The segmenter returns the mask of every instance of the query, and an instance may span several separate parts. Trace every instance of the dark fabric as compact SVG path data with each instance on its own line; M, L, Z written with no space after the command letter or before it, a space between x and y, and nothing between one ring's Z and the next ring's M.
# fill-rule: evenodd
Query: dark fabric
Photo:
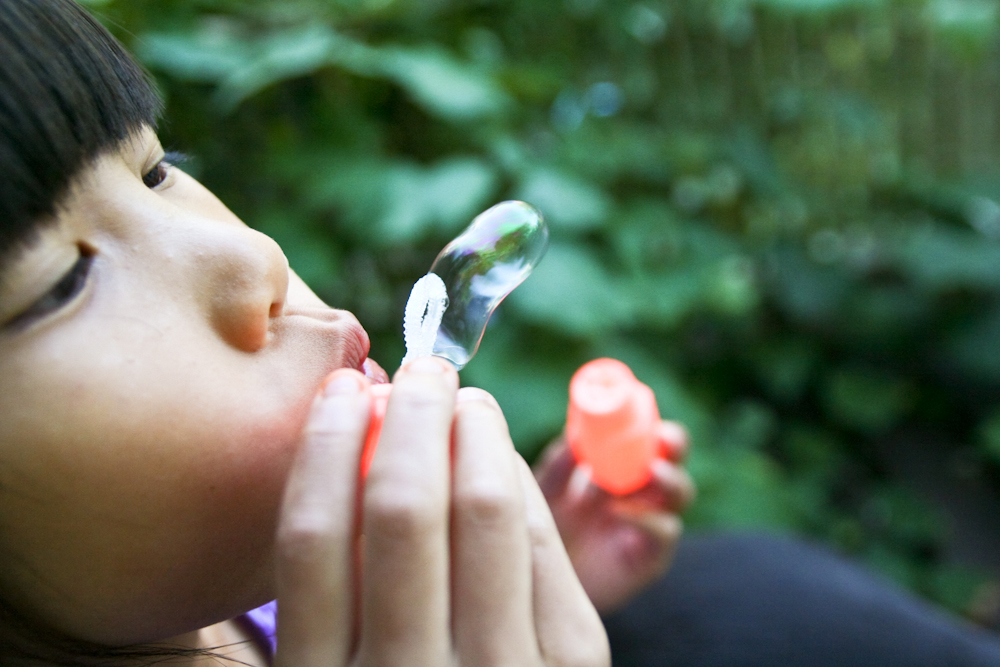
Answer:
M770 535L724 535L684 538L669 574L622 611L605 618L616 667L1000 667L1000 637L943 613L842 558L815 546Z

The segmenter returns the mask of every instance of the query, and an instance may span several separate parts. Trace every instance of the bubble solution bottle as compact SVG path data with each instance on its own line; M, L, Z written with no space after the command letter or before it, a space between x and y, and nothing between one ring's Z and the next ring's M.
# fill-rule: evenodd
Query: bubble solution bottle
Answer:
M504 298L527 278L548 248L548 230L540 212L528 204L518 201L505 201L494 206L477 216L468 227L439 253L428 274L415 283L405 309L404 320L404 335L407 351L403 363L420 356L435 355L446 359L460 371L477 352L490 317ZM372 385L372 410L368 434L362 455L361 469L363 477L367 474L381 431L391 389L391 384Z
M651 465L660 453L659 431L660 417L653 391L637 379L627 365L614 359L603 358L591 361L580 368L571 379L569 391L570 397L566 426L567 443L579 463L588 467L592 482L611 493L624 496L646 486L652 476Z

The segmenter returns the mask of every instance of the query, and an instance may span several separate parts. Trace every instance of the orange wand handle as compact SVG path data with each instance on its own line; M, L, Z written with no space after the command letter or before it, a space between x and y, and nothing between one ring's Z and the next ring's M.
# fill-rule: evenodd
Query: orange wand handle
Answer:
M660 416L652 390L637 379L627 365L614 359L602 358L587 363L576 372L570 382L570 401L567 415L566 432L567 442L577 461L590 467L592 482L611 493L624 496L647 485L652 476L651 465L660 453L659 435Z
M371 393L372 403L368 434L362 450L360 466L361 478L366 479L378 443L387 409L387 405L392 388L391 384L375 384L371 386Z

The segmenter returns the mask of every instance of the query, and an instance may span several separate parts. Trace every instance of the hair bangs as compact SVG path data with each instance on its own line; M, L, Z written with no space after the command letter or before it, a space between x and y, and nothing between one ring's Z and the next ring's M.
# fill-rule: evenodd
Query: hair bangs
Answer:
M52 215L75 175L100 153L119 144L144 125L154 126L162 106L145 73L109 32L73 0L1 0L0 5L0 193L0 262Z

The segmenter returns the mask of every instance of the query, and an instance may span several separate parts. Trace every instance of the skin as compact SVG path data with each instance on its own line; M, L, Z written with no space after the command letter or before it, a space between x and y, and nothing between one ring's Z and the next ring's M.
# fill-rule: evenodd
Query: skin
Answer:
M83 170L53 220L0 275L0 561L0 594L40 624L67 636L114 645L166 640L188 647L216 646L246 639L230 618L278 596L282 611L278 665L552 664L590 666L608 665L608 647L599 618L576 574L544 496L510 442L503 416L492 397L478 389L458 389L457 373L442 361L421 358L397 373L380 444L363 492L357 486L358 459L367 427L370 382L387 378L368 357L368 337L351 313L327 308L290 270L275 242L247 227L197 181L165 163L156 135L147 128ZM646 583L668 561L677 533L665 540L654 519L638 529L650 548L610 549L609 570L620 584L601 602L610 608ZM674 517L689 497L683 472L668 481L658 477L643 517ZM55 305L47 297L84 255L93 258L81 290ZM570 547L594 530L567 504L560 525ZM549 501L560 507L570 487L548 484ZM233 655L252 664L263 664L263 657L246 646ZM615 513L613 524L640 526L633 515Z

